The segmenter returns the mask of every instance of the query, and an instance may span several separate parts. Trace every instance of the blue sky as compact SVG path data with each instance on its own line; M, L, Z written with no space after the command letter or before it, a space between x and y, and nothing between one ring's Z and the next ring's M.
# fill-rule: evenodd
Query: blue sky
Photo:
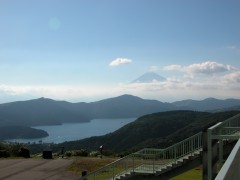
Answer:
M43 0L39 1L25 0L0 0L0 103L43 97L74 102L84 101L88 102L124 94L131 94L145 98L156 99L169 102L185 99L200 99L211 97L223 99L228 98L240 98L240 6L240 1L236 0L180 0L71 0ZM167 79L163 82L139 83L129 83L143 74L152 70Z

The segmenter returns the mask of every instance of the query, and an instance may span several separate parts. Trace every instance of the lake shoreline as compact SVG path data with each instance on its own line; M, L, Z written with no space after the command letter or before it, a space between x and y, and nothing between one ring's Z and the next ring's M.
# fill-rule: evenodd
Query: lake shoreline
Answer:
M73 122L63 123L60 125L35 126L31 126L31 128L42 130L46 131L49 135L49 136L42 138L20 138L10 139L6 140L11 143L17 142L16 143L34 144L51 143L57 144L62 143L68 141L72 141L79 140L94 136L99 136L104 135L108 133L110 133L133 121L137 119L138 118L122 118L118 119L94 119L88 122L81 122L75 123Z

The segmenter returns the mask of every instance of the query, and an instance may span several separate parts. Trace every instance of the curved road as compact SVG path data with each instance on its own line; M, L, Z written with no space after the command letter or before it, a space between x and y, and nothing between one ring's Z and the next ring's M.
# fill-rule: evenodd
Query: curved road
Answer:
M73 161L73 159L53 159L49 160L45 159L7 159L9 160L4 159L0 159L0 179L3 180L20 180L18 179L28 180L76 180L78 176L66 171L66 169Z

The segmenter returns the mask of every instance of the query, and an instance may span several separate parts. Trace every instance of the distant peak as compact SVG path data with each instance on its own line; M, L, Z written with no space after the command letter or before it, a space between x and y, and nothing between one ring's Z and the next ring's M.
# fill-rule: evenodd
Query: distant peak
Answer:
M124 94L117 97L138 97L130 94L129 94Z
M117 97L118 98L133 98L142 99L140 97L128 94L124 94Z
M213 101L220 100L212 97L208 98L207 98L202 101Z
M144 74L138 78L131 82L134 83L150 83L156 81L164 81L167 79L161 76L156 73L152 72L148 72Z
M37 99L41 100L50 100L48 98L42 97Z
M42 98L35 99L35 100L40 101L45 101L43 102L48 101L54 101L54 100L49 98L41 97ZM33 100L34 102L34 98Z

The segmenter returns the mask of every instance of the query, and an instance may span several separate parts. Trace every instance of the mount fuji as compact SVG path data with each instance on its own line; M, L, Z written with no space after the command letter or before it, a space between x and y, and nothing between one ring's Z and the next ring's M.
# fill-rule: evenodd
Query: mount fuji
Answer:
M131 82L132 83L149 83L157 81L164 81L167 79L161 76L156 73L152 72L148 72L144 74L138 78Z

